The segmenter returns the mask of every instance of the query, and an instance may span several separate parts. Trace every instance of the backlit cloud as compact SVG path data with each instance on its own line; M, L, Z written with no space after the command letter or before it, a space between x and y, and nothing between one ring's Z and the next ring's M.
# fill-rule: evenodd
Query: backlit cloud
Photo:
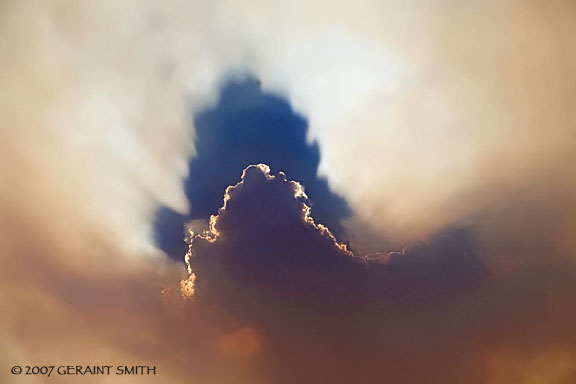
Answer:
M360 377L367 382L398 380L417 383L432 378L432 382L459 383L466 379L472 383L498 382L507 376L523 382L536 373L530 370L518 371L517 359L537 359L561 353L560 359L572 360L575 355L575 340L565 337L570 323L576 316L568 304L576 295L574 264L553 262L544 269L527 268L502 278L488 272L473 236L465 230L450 230L432 235L397 252L370 256L356 255L337 242L327 228L314 224L297 183L287 180L284 174L271 175L268 166L257 165L246 168L240 182L226 190L225 204L211 220L210 231L192 236L188 263L194 277L194 302L201 307L215 307L246 323L255 325L262 333L269 381L282 383L297 380L307 383L322 381L345 383ZM540 368L557 377L557 383L570 383L576 373L565 365L555 366L544 359Z
M66 364L156 364L158 376L125 378L126 382L207 383L372 383L563 384L574 384L575 336L576 195L574 122L576 9L572 0L450 1L332 0L282 1L17 0L0 2L0 338L0 382L18 384L29 377L10 375L13 365ZM253 125L271 99L295 146L272 134L278 152L257 158L239 156L239 146L250 147L258 133L234 140L229 129L213 129L225 120L227 126L241 125L220 93L231 79L241 86L248 72L261 81L246 100L257 104L241 112ZM184 258L182 220L192 218L186 227L200 234L215 212L212 242L196 235L189 264L195 276L194 300L182 300L180 283L190 276L184 264L166 257ZM163 206L168 214L170 248L159 249L154 233L156 215ZM243 182L230 190L226 208L218 214L226 187L240 182L243 167L254 162L270 162L270 177L258 167L247 173ZM218 131L234 149L227 151L206 145ZM226 168L215 189L208 188L207 171ZM294 196L299 187L276 174L281 170L302 186L309 199ZM83 377L82 382L114 382L113 378ZM229 168L224 165L227 154L242 158ZM64 383L78 383L78 377L49 378ZM305 167L288 167L300 157L308 159ZM206 199L198 197L203 189L211 191ZM338 244L344 238L351 253Z

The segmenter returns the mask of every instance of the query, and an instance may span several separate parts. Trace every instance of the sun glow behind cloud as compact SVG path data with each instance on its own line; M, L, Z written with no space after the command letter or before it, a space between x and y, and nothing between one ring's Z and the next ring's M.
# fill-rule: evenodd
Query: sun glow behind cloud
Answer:
M347 200L354 213L345 226L353 248L386 251L417 242L397 256L418 257L430 244L452 256L474 248L496 278L497 287L459 311L421 312L421 320L397 318L378 329L391 343L369 351L371 356L386 356L398 362L389 379L398 382L414 369L401 358L415 352L425 371L459 384L474 371L479 383L573 383L573 334L575 206L574 145L575 8L571 1L486 1L311 1L301 2L226 1L208 4L179 0L159 2L140 0L112 1L23 0L0 3L0 48L4 54L0 74L0 205L1 305L0 334L7 341L0 352L0 380L13 383L9 365L73 359L150 361L166 367L166 382L265 382L263 371L295 364L319 373L354 362L354 351L365 352L356 342L373 340L351 325L357 340L338 327L339 339L311 332L320 324L292 317L309 327L310 345L302 345L271 316L265 330L253 324L265 320L239 306L235 315L181 301L179 282L187 277L184 267L167 259L153 242L153 217L159 206L168 206L183 214L189 209L182 186L190 156L195 156L193 117L216 103L220 84L252 72L262 81L262 89L281 94L309 123L309 140L317 140L321 155L320 170L336 193ZM453 225L467 228L479 244L476 250L460 232L434 233ZM294 352L306 349L325 353L314 368L308 355ZM418 274L399 260L398 270L411 278ZM421 274L447 278L433 264ZM343 282L334 290L344 296L350 286ZM274 361L261 359L269 349L276 352ZM448 358L454 349L460 352L456 363ZM429 242L417 240L432 231ZM419 296L417 284L408 294Z

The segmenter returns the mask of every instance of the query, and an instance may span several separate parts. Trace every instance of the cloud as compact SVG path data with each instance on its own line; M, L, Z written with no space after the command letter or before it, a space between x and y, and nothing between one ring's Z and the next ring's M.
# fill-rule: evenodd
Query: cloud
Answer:
M314 306L337 305L342 301L361 305L362 300L367 299L377 303L385 302L397 295L399 301L407 301L407 294L423 300L439 295L465 292L482 281L488 275L474 246L463 230L447 231L411 245L401 251L373 257L356 255L336 240L328 228L313 221L301 184L287 180L283 173L271 175L269 166L262 164L245 168L240 183L226 189L225 204L211 220L209 232L194 235L191 240L189 264L197 279L195 284L197 296L213 295L230 303L242 303L252 296L279 294L278 301L289 302L294 306L307 303Z
M568 360L576 351L573 339L557 339L568 331L567 326L576 315L568 306L576 291L572 278L576 271L571 263L551 263L544 269L526 268L501 279L488 271L472 233L462 229L448 230L431 235L396 252L362 256L356 254L335 239L327 228L314 223L300 185L287 179L283 173L272 175L268 167L261 164L247 167L240 182L226 190L223 206L210 222L210 231L192 235L188 262L194 277L194 302L201 307L217 308L261 329L264 340L264 353L268 355L268 380L281 383L296 380L304 382L348 382L355 377L366 381L399 380L418 382L427 378L433 382L458 383L468 376L471 383L489 382L488 364L503 364L490 380L508 374L512 377L523 377L514 367L513 361L499 360L497 351L513 351L526 359L536 358L534 353L561 353ZM558 383L568 383L575 372L558 367ZM553 283L553 274L559 279Z
M9 372L11 364L129 361L159 365L163 382L270 383L269 376L298 382L319 380L380 382L383 373L393 382L491 383L574 383L574 265L575 191L573 123L574 4L569 1L449 2L327 1L262 2L226 0L214 3L134 0L114 1L21 0L0 2L0 80L0 261L0 333L5 341L0 360L0 382L18 382ZM346 229L354 248L395 249L429 232L438 234L382 264L379 257L349 268L369 280L354 289L355 276L341 275L341 251L333 252L340 260L318 281L303 273L304 282L326 300L318 309L300 313L275 303L251 303L257 310L289 314L291 329L277 315L267 319L241 302L223 310L225 295L210 298L222 305L181 302L178 283L186 271L160 255L152 235L153 218L160 205L185 215L189 208L182 186L194 148L193 115L218 102L218 83L232 68L257 74L264 94L278 94L290 103L293 115L306 116L310 136L323 154L318 169L356 213ZM412 267L425 264L422 254L472 278L467 282L427 263L429 270ZM357 297L364 294L360 310L336 298ZM327 236L311 235L307 241L333 248ZM223 287L245 296L251 284ZM479 257L492 273L487 281L478 270ZM210 281L210 274L198 274L198 289ZM303 302L309 307L320 300L309 294ZM447 227L467 228L462 232L441 232ZM367 305L383 299L381 311ZM330 294L333 278L342 283ZM285 288L293 298L303 293Z

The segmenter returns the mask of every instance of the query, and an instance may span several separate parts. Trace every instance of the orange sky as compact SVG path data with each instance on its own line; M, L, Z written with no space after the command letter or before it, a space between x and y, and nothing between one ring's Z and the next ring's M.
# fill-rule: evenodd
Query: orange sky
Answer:
M216 4L171 0L156 3L142 0L103 1L29 0L0 2L0 80L0 285L0 382L41 382L8 374L15 364L157 364L160 373L148 382L185 383L269 383L275 369L299 365L308 379L338 374L337 366L360 367L354 351L369 352L398 364L382 376L398 383L420 383L428 377L449 384L474 374L478 384L569 384L575 381L576 344L573 336L576 205L574 123L576 10L571 1L378 1L313 1L275 2L225 0ZM185 213L187 205L181 184L194 151L193 114L213 102L226 75L240 76L248 71L257 74L265 90L281 93L309 121L311 138L318 139L322 156L320 170L334 190L348 200L354 215L344 223L357 254L394 251L451 227L465 227L475 236L478 255L490 271L490 283L460 307L416 308L416 314L394 313L376 329L391 342L365 346L352 336L335 337L332 352L329 331L309 340L277 344L280 339L261 318L247 320L232 310L181 299L179 282L188 275L184 266L167 259L156 247L151 234L154 212L163 204ZM366 370L348 371L362 384L377 376L370 360ZM58 377L53 383L77 383L77 377ZM137 377L122 382L146 383L147 378ZM333 332L347 329L335 319ZM101 377L82 377L85 382L100 382ZM317 322L305 323L310 336ZM121 382L112 376L103 382Z

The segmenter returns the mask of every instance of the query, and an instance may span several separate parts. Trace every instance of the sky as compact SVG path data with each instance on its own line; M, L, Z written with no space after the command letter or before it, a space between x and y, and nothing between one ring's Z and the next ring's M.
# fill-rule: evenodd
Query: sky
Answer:
M156 376L84 376L85 383L317 383L568 384L576 382L576 257L575 96L576 88L576 6L569 0L480 1L470 0L250 1L134 0L0 0L0 287L0 382L44 382L46 378L11 375L14 365L157 365ZM55 383L76 383L77 376L59 376L46 379Z

